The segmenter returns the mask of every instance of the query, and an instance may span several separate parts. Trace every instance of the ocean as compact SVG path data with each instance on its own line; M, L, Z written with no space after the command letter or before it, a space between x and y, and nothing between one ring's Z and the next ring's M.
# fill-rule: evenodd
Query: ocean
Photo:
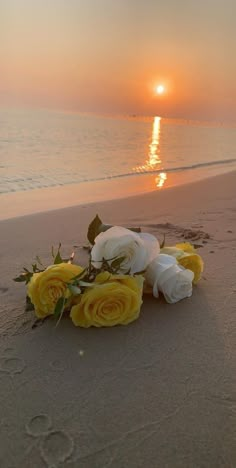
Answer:
M130 182L135 175L139 181L137 191L142 191L142 180L148 174L153 176L153 187L166 187L171 175L176 174L177 183L182 181L181 175L185 174L184 180L188 182L188 173L194 180L196 173L211 175L219 174L236 168L236 126L223 123L201 122L160 118L159 116L141 118L136 116L118 117L108 117L85 114L43 110L28 110L1 109L0 114L0 200L2 194L76 184L85 184L89 182L126 180L127 184L122 184L122 196L128 194Z

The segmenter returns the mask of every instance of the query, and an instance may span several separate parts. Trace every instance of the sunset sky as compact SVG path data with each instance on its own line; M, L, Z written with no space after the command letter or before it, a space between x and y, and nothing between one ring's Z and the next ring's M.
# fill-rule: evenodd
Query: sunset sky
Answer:
M0 0L0 105L42 107L106 113L155 115L191 118L195 119L236 120L236 0L42 0ZM157 85L164 85L164 94L155 94Z

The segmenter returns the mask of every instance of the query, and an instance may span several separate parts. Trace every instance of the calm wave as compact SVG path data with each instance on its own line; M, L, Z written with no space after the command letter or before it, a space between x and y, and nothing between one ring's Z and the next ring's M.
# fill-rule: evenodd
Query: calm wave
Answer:
M236 126L217 125L158 118L146 119L128 118L108 118L86 115L68 113L44 111L38 111L0 110L0 193L14 192L39 188L119 178L136 175L151 174L162 174L163 178L170 172L187 171L191 169L208 168L215 166L234 167L236 163Z

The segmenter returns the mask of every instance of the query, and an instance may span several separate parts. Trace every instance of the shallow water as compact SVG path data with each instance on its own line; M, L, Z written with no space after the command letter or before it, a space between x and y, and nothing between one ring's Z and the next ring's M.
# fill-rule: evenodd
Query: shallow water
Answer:
M137 175L154 174L156 186L164 186L168 178L174 172L184 172L200 168L215 173L217 167L217 173L236 167L236 126L231 125L195 122L160 118L111 118L73 113L67 113L42 110L0 110L0 194L34 189L96 181L117 179Z

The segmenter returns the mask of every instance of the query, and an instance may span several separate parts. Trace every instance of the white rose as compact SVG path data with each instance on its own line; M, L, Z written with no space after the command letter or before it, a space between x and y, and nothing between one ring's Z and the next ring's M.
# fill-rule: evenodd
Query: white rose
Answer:
M153 293L154 297L158 297L160 291L162 292L165 298L168 303L175 303L182 299L192 296L192 283L194 276L193 272L178 265L176 258L165 254L159 254L148 267L145 274L145 278L148 284L153 287Z
M91 251L91 255L92 263L96 268L100 268L102 259L106 259L110 264L114 258L121 257L125 257L125 259L122 263L119 271L120 273L128 271L132 274L145 270L149 263L160 253L160 247L158 241L153 235L146 233L136 233L120 226L115 226L99 234L95 239L95 243Z

